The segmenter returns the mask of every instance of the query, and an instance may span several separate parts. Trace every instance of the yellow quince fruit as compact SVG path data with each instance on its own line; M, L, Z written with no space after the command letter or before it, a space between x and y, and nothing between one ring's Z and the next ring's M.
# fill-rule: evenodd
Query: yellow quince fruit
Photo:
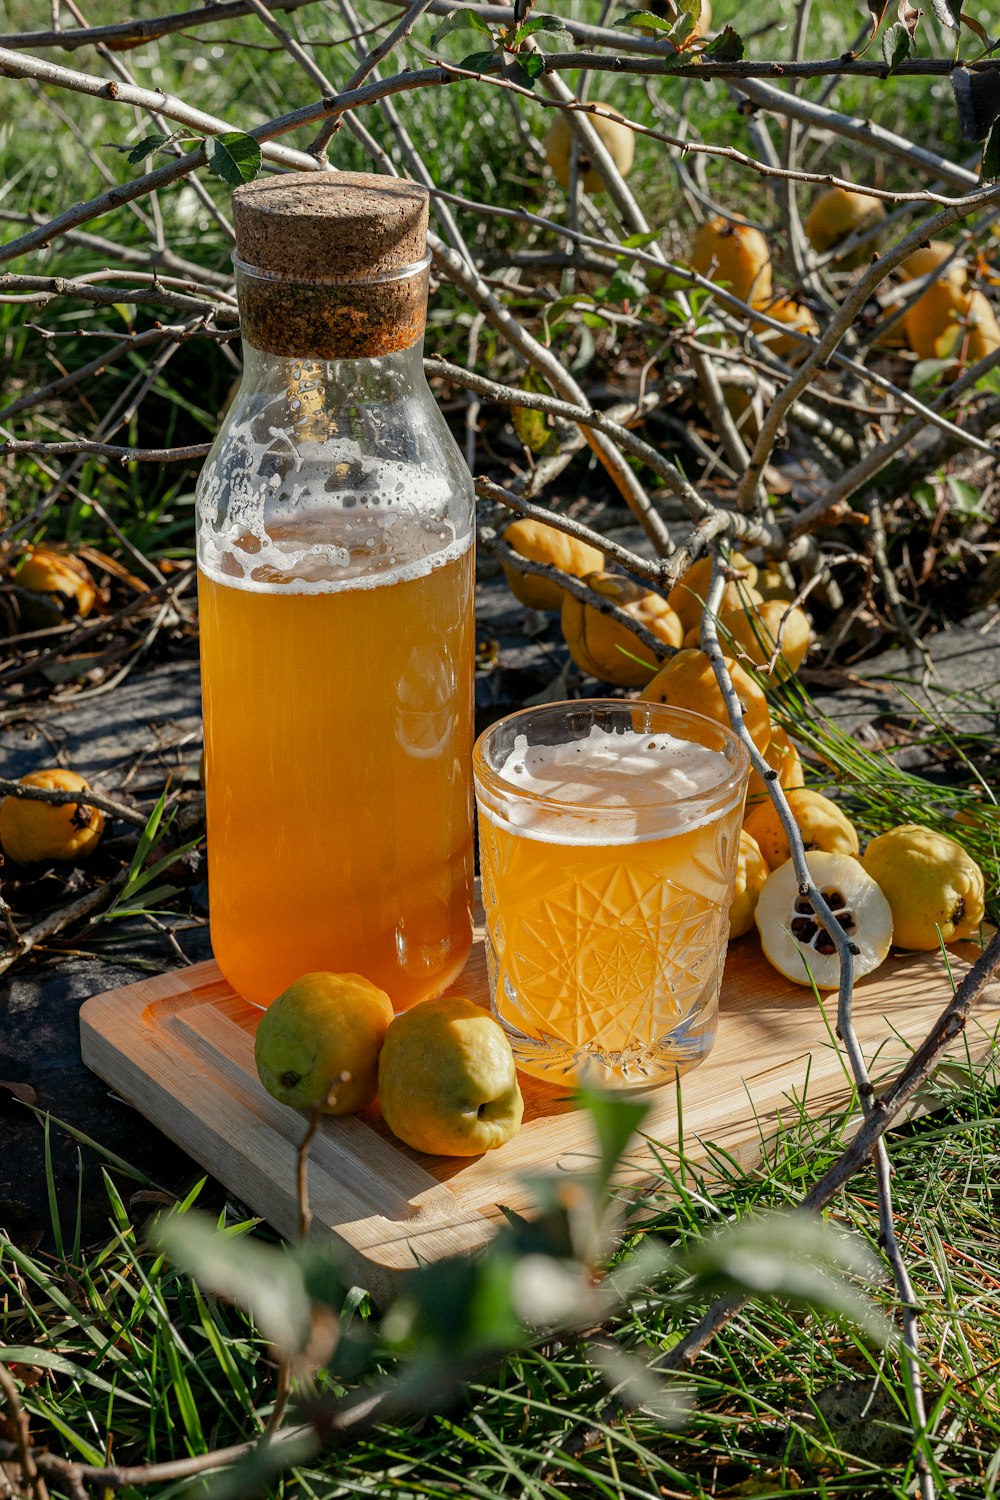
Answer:
M833 249L853 235L872 228L887 216L882 201L835 185L824 191L814 200L804 226L809 243L820 253ZM871 260L874 245L869 243L836 260L838 268L846 270L856 269Z
M532 518L518 518L503 531L502 540L517 553L528 560L548 564L570 575L578 578L603 569L605 558L600 550L556 528ZM528 607L540 610L559 611L566 592L557 581L532 574L521 574L508 564L504 564L503 569L508 586L517 599Z
M587 118L623 178L627 176L633 166L635 143L634 132L622 121L618 112L605 105L603 114L587 110ZM569 168L573 131L568 114L562 111L556 115L545 136L544 147L546 160L563 188L569 187ZM607 188L600 169L591 162L582 144L577 155L583 190L589 194L600 192Z
M984 876L979 866L956 841L923 825L903 824L871 840L861 861L864 867L882 889L894 914L894 945L923 952L937 949L942 940L946 944L976 935L984 916Z
M667 595L667 600L680 619L685 635L699 626L711 577L713 558L707 555L690 566ZM726 582L720 610L726 610L760 602L760 596L755 589L758 569L754 563L739 553L732 553L727 563L739 576Z
M465 998L446 996L418 1004L395 1018L389 1028L379 1062L379 1100L383 1117L394 1134L413 1149L433 1154L463 1156L476 1155L504 1144L519 1130L524 1110L510 1045L499 1023L484 1009Z
M731 941L750 931L754 925L754 915L760 893L770 873L769 868L755 840L742 828L740 834L733 902L729 914L729 937Z
M255 1061L262 1084L275 1099L294 1108L309 1109L323 1102L323 1112L334 1116L355 1112L370 1103L376 1095L379 1052L394 1014L388 995L361 975L348 973L312 972L301 977L282 992L262 1014L255 1037Z
M838 988L841 972L840 956L833 938L819 923L807 897L800 893L797 872L788 860L770 874L761 891L754 915L764 954L773 967L794 983L825 989ZM816 849L806 853L806 862L811 879L854 948L852 971L856 980L878 968L888 954L893 933L892 914L888 901L857 859Z
M785 790L805 787L804 772L798 748L782 728L776 726L772 731L771 741L763 757L771 769L777 770L777 784ZM753 768L748 777L747 810L769 798L764 781Z
M26 591L20 598L23 625L29 629L44 629L71 618L86 618L99 598L94 581L84 562L72 553L45 547L36 547L30 552L13 577L13 583L18 589Z
M93 851L102 836L105 822L104 814L97 808L81 803L53 804L7 795L0 804L0 846L15 864L28 865L45 861L72 862L84 859ZM64 792L85 792L90 790L88 783L77 772L55 768L27 774L20 779L20 785Z
M641 700L692 710L730 728L731 722L708 655L697 649L685 648L672 657L660 670L640 695ZM763 754L770 742L772 727L767 701L761 688L735 661L727 657L725 661L743 711L744 723L755 745Z
M772 675L776 681L782 681L794 673L803 662L811 644L811 624L803 610L786 599L775 598L745 607L724 610L719 616L719 626L723 644L728 649L734 648L762 671L769 667L774 657Z
M805 849L857 857L861 851L856 829L837 804L820 793L807 788L790 789L786 794L791 811L800 831ZM744 827L756 840L770 868L775 870L791 857L789 841L774 804L769 799L752 808L744 820Z
M689 261L693 270L719 284L727 286L734 296L743 302L767 301L771 298L773 288L772 265L768 241L761 231L752 225L717 216L699 227L693 240Z
M610 616L564 591L562 604L561 629L572 659L581 669L604 681L623 687L643 687L654 677L660 664L658 658L629 628ZM583 580L596 593L614 603L667 647L680 648L683 636L680 621L666 599L624 576L610 572L593 572Z

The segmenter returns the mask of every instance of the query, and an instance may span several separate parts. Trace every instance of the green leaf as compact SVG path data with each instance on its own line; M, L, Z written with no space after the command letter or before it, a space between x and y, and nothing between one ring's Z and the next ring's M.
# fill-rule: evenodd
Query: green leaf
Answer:
M132 164L136 164L161 148L175 138L177 133L175 132L171 134L157 133L150 134L128 150L127 161Z
M611 1178L630 1140L638 1130L650 1107L647 1103L626 1098L617 1093L584 1088L580 1094L580 1101L591 1117L598 1140L600 1163L597 1172L597 1180L600 1190L604 1189Z
M934 486L928 482L912 487L910 494L911 499L928 519L933 519L937 509L937 498Z
M621 241L621 245L622 249L642 248L655 241L658 236L658 231L654 230L650 230L641 233L637 233L630 236Z
M211 171L232 187L237 187L254 179L260 171L262 157L260 146L254 138L242 132L230 132L212 138L208 163Z
M893 23L884 33L882 39L882 50L884 59L891 73L911 54L911 40L906 27L899 23Z
M681 1267L696 1281L699 1290L712 1295L733 1290L757 1296L771 1296L824 1309L857 1323L873 1336L886 1340L892 1337L890 1325L853 1282L859 1277L876 1283L883 1273L875 1256L859 1238L837 1230L821 1218L797 1213L767 1215L741 1221L689 1248L681 1258Z
M581 293L576 295L570 294L558 298L549 305L546 311L548 319L557 320L570 310L586 304L594 305L594 298L589 294Z
M120 1383L112 1384L84 1366L75 1364L64 1356L33 1346L3 1345L3 1359L6 1364L22 1364L40 1369L47 1369L70 1377L73 1382L83 1385L88 1384L119 1399L141 1407L148 1407L148 1401L122 1390Z
M619 304L629 301L642 301L647 294L648 288L643 280L630 271L620 268L614 272L605 292L605 300Z
M941 359L931 358L918 361L911 371L910 380L910 390L916 394L919 390L935 386L939 383L939 377L943 371L953 368L955 363L954 357Z
M540 15L531 18L518 28L512 40L513 44L518 44L528 37L539 32L552 34L568 30L567 26L560 18L549 15Z
M540 453L549 443L552 434L544 413L535 409L522 406L511 406L511 420L516 434L521 442L534 454Z
M484 72L490 68L497 54L493 51L482 51L467 55L459 63L460 67L472 72Z
M595 313L589 312L583 312L581 315L581 320L586 327L596 329L604 329L611 326L606 319Z
M538 53L526 53L517 55L515 61L521 72L525 75L527 86L532 87L539 77L544 73L546 64L543 56Z
M729 62L742 60L745 52L745 46L742 36L732 27L727 25L718 35L714 37L704 49L702 55L715 60Z
M455 30L464 29L474 29L493 38L493 33L491 27L479 14L471 10L463 10L452 13L442 24L431 38L431 45L436 47L444 37Z
M983 149L980 177L981 183L986 183L1000 181L1000 118L993 123Z
M694 15L689 12L684 12L678 17L671 30L671 39L681 47L692 37L697 33L698 23Z
M955 508L966 517L974 518L980 516L981 493L980 489L967 482L960 480L953 475L949 474L944 477Z
M628 13L625 17L614 23L618 27L636 27L650 31L671 32L677 20L659 16L651 12L636 10Z
M298 1355L308 1347L312 1325L312 1309L303 1271L291 1252L245 1239L220 1234L207 1214L166 1215L157 1220L154 1239L175 1264L193 1276L201 1286L249 1310L264 1337L287 1355Z
M166 797L165 789L150 814L131 860L125 884L109 907L93 919L95 924L121 914L121 907L137 892L158 876L164 868L189 849L195 847L197 840L192 841L181 850L171 851L148 869L144 869L146 860L155 843L161 825Z

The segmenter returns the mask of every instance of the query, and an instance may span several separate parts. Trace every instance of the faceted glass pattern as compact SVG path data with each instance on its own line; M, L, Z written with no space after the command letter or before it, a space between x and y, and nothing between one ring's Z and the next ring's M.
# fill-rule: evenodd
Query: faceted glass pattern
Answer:
M481 816L480 837L483 898L487 921L487 953L495 1012L506 1029L520 1068L563 1083L571 1076L634 1086L662 1081L701 1060L714 1040L718 991L726 947L733 861L739 826L737 810L694 831L623 847L545 844Z

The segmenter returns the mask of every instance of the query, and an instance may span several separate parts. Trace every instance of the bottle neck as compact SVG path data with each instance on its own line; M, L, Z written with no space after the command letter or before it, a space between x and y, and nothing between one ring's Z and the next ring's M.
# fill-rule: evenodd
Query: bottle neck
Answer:
M279 355L244 342L242 397L279 396L287 403L286 419L297 437L321 440L366 422L365 413L387 413L427 389L423 369L423 340L420 336L413 344L379 356L333 359ZM267 422L274 422L274 409L268 406Z
M375 279L340 283L287 280L268 275L234 257L243 341L260 353L287 359L302 359L328 362L377 360L419 347L424 333L429 275L429 259Z

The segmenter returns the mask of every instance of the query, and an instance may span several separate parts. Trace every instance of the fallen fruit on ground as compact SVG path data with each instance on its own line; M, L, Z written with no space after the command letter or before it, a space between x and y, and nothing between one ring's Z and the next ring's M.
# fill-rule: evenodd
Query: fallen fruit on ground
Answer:
M853 235L869 229L885 218L885 209L880 200L839 187L831 187L819 195L813 203L805 223L806 236L817 253L824 253L835 248ZM836 262L840 268L848 270L855 269L871 260L877 241L860 247Z
M255 1039L255 1062L263 1086L277 1101L295 1108L310 1109L324 1101L323 1113L340 1115L357 1111L371 1102L377 1091L378 1056L394 1013L388 995L361 975L319 972L303 975L278 996L261 1016Z
M974 364L1000 349L1000 327L992 306L985 294L977 290L972 292L959 322L949 327L937 340L935 346L936 357L953 358L966 366ZM953 379L958 369L948 374Z
M49 861L74 862L87 858L99 842L104 828L104 814L98 809L81 803L51 804L37 800L20 799L8 794L0 804L0 844L8 857L17 864L26 865ZM21 785L62 792L86 792L91 789L82 776L70 770L55 768L27 774L19 779Z
M740 834L733 902L730 911L729 939L733 940L749 932L754 927L754 915L760 892L770 872L755 840L742 828Z
M755 604L752 608L727 609L720 613L718 621L724 648L729 650L734 647L762 670L767 669L780 644L780 650L775 659L772 675L776 681L782 681L797 670L805 658L811 642L811 625L803 610L786 599L772 599Z
M790 790L785 795L800 832L805 849L856 857L861 852L856 829L837 804L819 792L804 787ZM789 842L775 805L769 799L751 809L744 821L745 828L756 840L771 869L776 869L791 857Z
M766 763L778 773L777 780L779 786L786 790L805 787L802 762L797 747L782 728L774 726L770 743L764 755ZM751 769L748 782L747 801L748 810L758 803L768 799L768 793L764 782L755 770Z
M984 877L978 865L956 841L923 825L903 824L875 838L869 844L861 861L865 870L879 884L893 912L895 946L921 951L938 950L941 940L946 944L976 935L984 916Z
M29 629L44 629L67 618L85 618L91 611L97 599L96 587L87 566L72 553L59 552L49 548L39 547L33 549L14 575L13 581L16 587L27 592L19 597L22 623Z
M621 116L607 106L601 106L607 113L593 113L587 110L587 116L622 177L627 176L634 161L634 134L621 120ZM549 128L544 141L546 160L564 189L569 187L569 166L573 132L568 114L559 111ZM585 146L581 143L578 150L578 162L584 191L591 194L603 191L606 185L598 168L590 162Z
M522 1123L523 1105L511 1049L502 1028L487 1011L465 998L448 996L416 1005L392 1020L379 1061L379 1102L385 1122L398 1138L416 1150L442 1155L471 1156L499 1146L514 1136Z
M933 283L908 310L903 321L909 347L922 359L944 359L963 356L966 363L973 363L1000 346L1000 327L990 302L982 292L967 287L960 281L944 279Z
M832 938L819 923L807 897L801 894L794 866L790 860L769 875L759 895L754 915L764 954L773 967L795 983L810 985L810 974L820 990L837 988L840 981L840 958ZM892 911L882 891L857 860L846 855L813 850L805 854L811 880L832 909L835 918L854 947L853 977L860 978L877 968L887 956L893 936Z
M730 722L723 697L707 654L695 648L685 648L672 657L660 670L640 695L641 700L692 710L730 728ZM758 684L732 658L724 658L743 710L743 721L755 745L763 753L769 744L772 728L766 697Z
M790 576L786 577L781 568L773 563L769 563L758 569L755 586L762 598L766 600L775 598L786 599L796 590Z
M722 387L724 401L737 428L747 439L751 438L755 441L760 432L764 403L762 393L728 381Z
M700 624L712 571L713 557L702 557L683 573L667 596L667 600L680 620L685 634ZM727 560L728 566L740 576L727 581L720 609L739 608L742 604L760 602L754 587L757 577L757 569L754 563L741 554L733 552Z
M954 247L948 242L932 239L928 244L920 247L905 258L898 268L899 275L906 281L920 280L936 271L947 263L947 268L940 273L946 278L964 286L967 279L967 269L963 258L953 254Z
M532 561L549 564L575 577L603 571L605 559L602 551L538 520L523 517L510 524L502 534L502 540L521 556ZM530 574L521 574L505 563L503 569L508 586L519 601L532 609L558 611L566 594L557 581Z
M721 285L725 285L740 300L747 303L767 301L771 298L773 287L770 252L766 237L755 226L726 219L718 216L701 225L695 235L690 256L690 264L695 271Z
M797 333L817 339L820 331L816 318L809 307L786 296L780 296L771 300L757 300L754 305L762 314L787 326ZM802 357L809 352L808 345L790 334L781 334L762 321L753 321L753 331L767 349L777 357L786 360Z
M660 663L654 653L620 622L564 591L562 605L561 628L572 659L583 670L602 680L624 687L644 687L654 676ZM667 600L622 575L606 572L589 573L583 581L596 593L614 603L648 630L667 647L680 648L683 636L680 622Z

